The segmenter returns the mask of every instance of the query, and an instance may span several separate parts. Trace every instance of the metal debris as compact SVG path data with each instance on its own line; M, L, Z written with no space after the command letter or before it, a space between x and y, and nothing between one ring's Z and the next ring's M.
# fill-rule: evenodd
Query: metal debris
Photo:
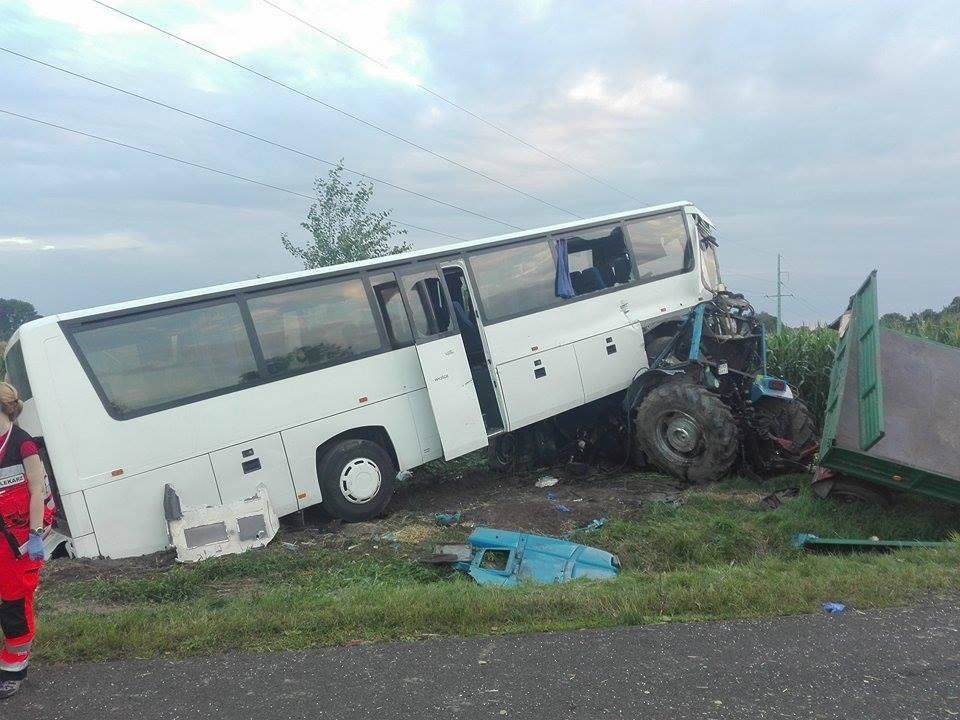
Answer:
M619 559L614 555L602 550L560 539L489 528L477 528L468 539L469 546L439 546L432 558L423 558L427 562L449 562L456 569L470 575L478 584L505 587L513 587L523 582L532 582L540 584L554 584L582 578L595 579L613 579L619 574L620 566Z
M799 490L795 487L793 487L769 494L759 501L760 508L771 510L779 508L785 501L799 496Z
M434 518L437 524L445 527L454 525L460 522L462 518L462 513L458 511L458 512L452 514L448 513L438 513L434 514Z

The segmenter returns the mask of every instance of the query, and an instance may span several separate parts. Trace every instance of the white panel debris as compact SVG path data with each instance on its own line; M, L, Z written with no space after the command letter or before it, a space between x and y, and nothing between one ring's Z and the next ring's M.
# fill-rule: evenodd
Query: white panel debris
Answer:
M194 562L212 557L241 553L247 550L267 545L277 534L279 527L278 517L270 502L268 493L264 485L259 485L256 494L249 498L217 506L182 507L176 492L170 485L165 485L164 508L171 544L176 548L178 562Z

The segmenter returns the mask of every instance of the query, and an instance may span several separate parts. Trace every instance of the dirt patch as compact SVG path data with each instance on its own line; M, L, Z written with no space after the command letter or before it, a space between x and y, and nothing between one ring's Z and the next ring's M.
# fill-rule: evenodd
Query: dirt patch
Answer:
M304 512L302 525L298 514L285 519L278 538L269 545L272 551L285 552L282 542L342 550L381 550L416 555L418 549L437 542L461 542L474 527L483 526L547 535L560 536L599 518L615 519L637 517L645 504L678 501L683 486L673 479L653 473L631 471L619 472L595 472L585 475L556 468L543 472L519 474L499 474L482 465L440 464L416 471L413 478L399 487L385 517L362 523L344 523L330 518L318 507ZM44 582L69 583L99 579L140 579L175 566L175 552L167 551L147 556L117 560L61 559L49 563L44 571ZM438 527L433 514L461 512L461 521L451 528ZM535 487L536 480L548 474L560 480L556 485L546 488Z
M48 562L43 569L43 578L45 583L50 582L65 583L94 580L99 578L122 579L137 579L153 575L174 565L176 556L175 551L169 550L145 556L121 559L80 559L62 558Z
M558 535L585 525L595 518L614 519L635 516L644 504L678 496L681 487L678 482L658 474L639 472L594 473L583 477L555 468L549 474L560 479L557 484L548 488L536 488L535 481L547 473L523 474L499 474L482 467L451 475L437 475L427 472L417 475L397 491L391 506L391 516L407 514L428 515L440 512L462 512L461 524L468 527L487 526L550 535Z

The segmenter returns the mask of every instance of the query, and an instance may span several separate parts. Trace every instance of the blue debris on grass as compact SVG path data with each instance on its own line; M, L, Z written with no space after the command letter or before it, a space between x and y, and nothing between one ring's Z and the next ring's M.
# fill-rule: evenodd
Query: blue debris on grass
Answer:
M434 518L437 524L444 527L451 526L460 522L462 518L462 513L458 511L455 513L435 513Z
M452 567L468 574L481 585L513 587L527 581L542 584L554 584L582 578L605 580L617 577L620 570L620 562L616 556L603 550L555 538L482 527L475 530L467 540L473 553L470 561L455 562Z

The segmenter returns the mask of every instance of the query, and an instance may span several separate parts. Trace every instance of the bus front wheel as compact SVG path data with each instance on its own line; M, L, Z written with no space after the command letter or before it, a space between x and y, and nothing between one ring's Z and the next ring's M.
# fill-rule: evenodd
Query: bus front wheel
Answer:
M363 521L376 517L383 513L393 494L394 481L397 471L389 453L377 443L368 440L352 439L339 442L328 450L318 462L318 476L322 497L322 506L331 516L347 521Z

